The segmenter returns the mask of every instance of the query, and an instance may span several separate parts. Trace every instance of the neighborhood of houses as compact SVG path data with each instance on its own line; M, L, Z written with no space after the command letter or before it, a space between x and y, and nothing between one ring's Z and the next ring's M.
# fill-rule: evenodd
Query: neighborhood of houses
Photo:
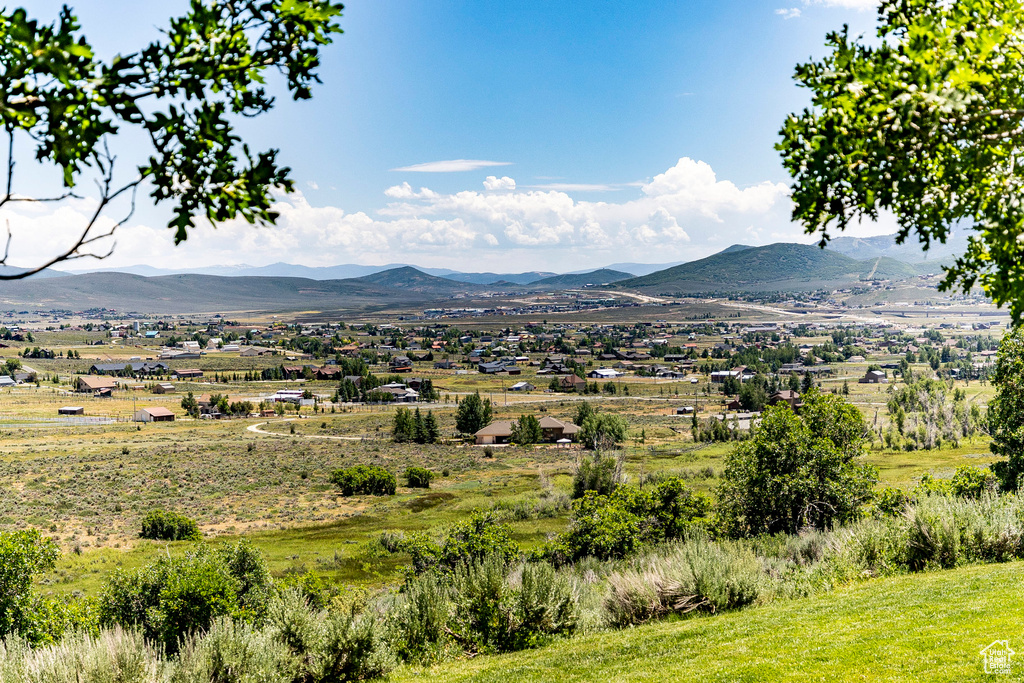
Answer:
M254 407L245 414L270 417L278 404L315 409L354 403L417 403L436 400L437 388L459 395L447 382L475 374L495 390L516 393L628 394L630 386L665 387L685 405L670 408L678 416L711 411L756 416L742 401L737 388L756 381L768 389L766 405L784 402L799 411L802 385L823 383L834 388L843 382L887 385L910 365L944 379L984 379L993 367L998 336L990 334L991 324L913 326L884 323L847 324L784 322L746 323L706 320L678 323L659 321L628 324L528 323L517 328L460 330L447 323L405 325L275 324L254 327L215 320L184 332L161 322L158 330L130 324L108 327L109 343L135 344L139 355L119 359L101 349L62 384L81 396L97 399L145 394L165 397L165 404L133 408L132 418L140 422L174 421L179 400L191 392L199 406L194 415L206 420L228 417L219 398ZM544 417L544 440L554 444L573 441L578 426ZM513 424L497 420L474 436L480 445L507 443ZM0 378L0 389L39 381L34 370L15 369ZM87 408L78 404L60 407L59 416L82 416ZM278 385L238 385L242 382L282 382ZM195 337L178 340L177 332Z

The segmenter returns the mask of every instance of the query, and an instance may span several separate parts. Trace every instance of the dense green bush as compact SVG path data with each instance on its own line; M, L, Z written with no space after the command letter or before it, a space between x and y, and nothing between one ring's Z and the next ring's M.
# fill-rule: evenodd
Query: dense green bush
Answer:
M612 448L617 444L625 441L628 433L628 424L624 417L605 413L588 416L580 425L580 430L578 434L580 441L586 448L603 450Z
M460 565L454 574L451 595L455 598L451 630L456 640L468 652L508 652L537 647L554 636L572 633L577 625L576 597L566 579L546 564L529 564L523 567L520 581L513 580L501 558L492 556L479 563Z
M531 414L523 414L512 425L512 434L510 439L512 443L522 446L526 446L538 443L543 439L543 431L537 418Z
M52 539L43 538L36 529L12 532L0 532L0 638L12 634L20 635L37 644L48 639L49 633L46 604L33 590L33 577L54 567L60 551Z
M58 642L44 647L33 647L31 643L23 639L15 638L0 641L0 680L4 683L20 683L29 681L41 683L115 682L120 683L150 683L169 680L172 666L162 658L159 649L146 641L139 631L115 628L94 634L83 631L72 630Z
M628 557L645 545L678 538L705 524L711 509L710 500L703 494L692 492L679 478L670 478L651 488L619 487L607 496L589 491L581 498L573 502L568 529L543 549L541 555L559 565L590 557L604 560Z
M450 637L451 601L449 578L431 571L407 582L399 599L388 611L389 625L393 631L396 654L404 661L416 662L427 664L439 661L457 648Z
M349 468L336 470L330 475L330 481L340 487L343 496L362 495L393 495L397 487L397 482L395 476L384 468L377 466L358 465Z
M201 539L201 534L195 521L176 512L157 509L147 513L142 522L140 537L147 539L171 541L197 541Z
M433 477L433 472L427 468L417 467L409 467L405 472L405 479L409 488L429 488Z
M393 660L384 637L384 628L372 611L358 613L352 610L327 612L310 609L299 591L284 591L271 605L267 619L268 629L275 641L283 644L294 658L295 670L292 681L327 683L366 680L381 677L393 667ZM217 677L203 680L222 680Z
M118 570L105 581L99 601L100 620L103 626L139 627L147 638L162 644L171 652L176 651L181 638L190 633L209 628L215 618L226 616L259 624L265 616L272 591L272 581L264 560L254 548L243 541L225 548L213 550L205 546L197 546L178 557L167 557L143 568L129 572Z
M469 519L452 527L440 543L425 534L411 534L401 542L401 549L411 556L413 573L418 574L437 568L449 572L461 565L479 562L486 558L495 558L507 566L521 556L521 549L513 539L510 525L499 522L495 513L475 510Z
M493 409L490 399L481 399L479 391L469 395L459 401L455 416L457 430L464 434L473 434L486 426L491 422Z

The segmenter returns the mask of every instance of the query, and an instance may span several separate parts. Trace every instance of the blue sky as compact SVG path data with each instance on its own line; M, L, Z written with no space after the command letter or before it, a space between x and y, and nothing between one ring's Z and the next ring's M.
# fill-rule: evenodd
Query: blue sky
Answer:
M756 244L807 238L788 219L787 179L773 146L785 114L804 106L807 96L791 83L795 64L823 53L824 33L848 23L857 31L871 31L875 19L871 0L702 0L614 3L475 0L356 0L346 4L342 35L325 51L320 86L311 102L282 101L274 113L241 126L246 138L259 147L279 147L297 182L298 193L280 199L281 225L261 232L243 224L198 228L185 246L171 248L164 209L145 207L120 232L115 253L102 267L143 263L168 267L285 261L310 265L401 262L466 270L575 270L623 261L662 262L699 258L737 242ZM84 32L103 55L132 51L156 35L156 27L187 4L178 0L153 3L110 1L78 3ZM57 244L88 206L86 201L55 212L13 216L14 231L50 237L22 245L25 261ZM60 3L39 1L25 3L30 13L46 21L55 16ZM856 234L888 234L892 224L861 226Z

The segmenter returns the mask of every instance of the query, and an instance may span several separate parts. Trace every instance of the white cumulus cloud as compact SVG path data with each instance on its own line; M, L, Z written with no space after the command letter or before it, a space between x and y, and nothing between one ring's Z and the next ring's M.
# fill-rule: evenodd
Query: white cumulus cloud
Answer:
M483 183L486 190L493 191L511 191L516 189L516 183L513 178L506 176L500 178L493 176L487 176Z
M103 267L142 264L171 268L247 263L259 266L280 261L316 266L346 263L383 264L397 261L468 271L553 270L562 272L600 266L619 261L661 262L699 258L736 242L811 241L789 218L791 206L786 185L767 181L744 187L718 176L708 163L684 157L637 187L622 186L620 201L586 201L563 189L519 188L511 177L485 176L482 188L442 192L404 182L385 189L378 209L350 213L340 207L313 205L301 191L280 197L273 208L280 216L274 227L257 228L238 220L216 227L200 223L181 246L173 246L173 231L139 220L122 227L117 234L117 251ZM54 254L76 236L94 203L79 199L58 207L23 206L0 211L0 221L9 219L14 233L11 264L27 265L45 254ZM74 267L89 267L81 260Z

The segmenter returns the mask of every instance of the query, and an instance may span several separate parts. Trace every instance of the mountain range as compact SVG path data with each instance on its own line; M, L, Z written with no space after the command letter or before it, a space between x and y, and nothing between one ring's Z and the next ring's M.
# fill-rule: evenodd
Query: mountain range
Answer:
M372 311L404 304L433 307L456 299L599 286L664 295L773 291L800 291L851 286L869 280L900 280L942 270L938 260L908 262L885 255L893 252L881 238L856 239L839 238L831 243L852 255L811 245L780 243L759 247L737 244L708 257L634 276L637 264L620 264L623 269L607 268L576 273L552 274L536 271L516 274L470 273L393 264L391 268L351 265L320 269L282 264L260 268L232 267L218 269L232 274L169 273L141 266L142 274L105 271L76 274L51 271L22 280L0 282L0 307L9 306L80 310L102 308L153 313L190 313L221 311L352 310ZM281 272L308 273L313 270L320 278L270 274ZM360 273L344 277L322 278L328 274Z
M676 266L644 276L616 282L615 287L664 294L684 294L718 292L779 291L809 290L847 285L867 280L893 280L906 279L918 275L918 269L913 265L887 257L858 260L834 251L823 250L816 246L790 243L777 243L761 247L736 245L709 257Z

